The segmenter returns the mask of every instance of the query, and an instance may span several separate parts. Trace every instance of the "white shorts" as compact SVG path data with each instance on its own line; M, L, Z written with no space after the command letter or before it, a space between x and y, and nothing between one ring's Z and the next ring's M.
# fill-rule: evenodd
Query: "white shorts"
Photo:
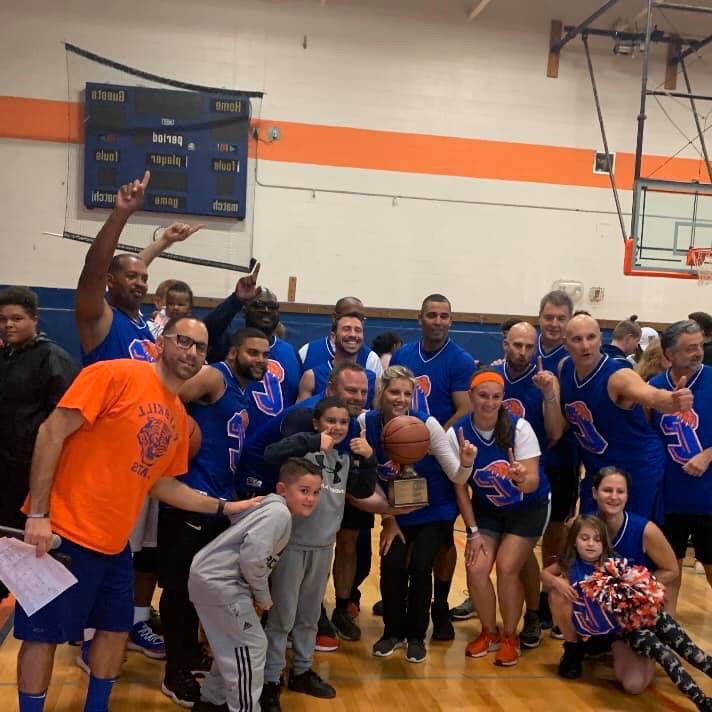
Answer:
M144 502L143 506L130 535L129 540L132 553L136 553L140 551L144 548L157 548L157 537L159 506L159 501L148 496Z

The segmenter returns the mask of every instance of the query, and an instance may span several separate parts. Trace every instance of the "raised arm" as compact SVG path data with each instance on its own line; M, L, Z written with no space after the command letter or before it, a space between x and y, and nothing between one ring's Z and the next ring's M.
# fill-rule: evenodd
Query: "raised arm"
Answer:
M50 494L56 470L65 440L83 425L84 419L79 410L57 407L39 428L32 459L30 482L29 514L50 514L49 510ZM51 519L47 517L43 518L30 518L26 520L25 533L25 542L36 545L37 556L41 556L49 550L52 539Z
M608 380L608 393L612 400L622 406L638 403L646 408L653 409L661 413L672 413L689 410L693 403L693 394L686 386L686 378L681 378L673 391L655 388L647 383L632 369L627 368L616 371Z
M559 381L553 373L544 370L542 358L538 355L537 362L537 372L531 381L542 392L543 400L542 405L545 429L548 441L548 446L553 446L563 435L567 426L560 404L560 390ZM541 447L547 445L542 442Z
M448 478L453 482L460 483L465 483L470 477L477 449L464 440L464 435L460 441L458 436L454 436L452 427L446 434L435 418L431 416L427 419L426 424L430 434L430 453L435 457ZM472 450L463 450L465 442Z
M81 345L85 352L90 351L103 341L111 326L112 312L104 297L109 266L121 233L130 216L143 205L144 194L150 179L150 172L146 171L142 180L135 180L131 183L121 187L117 193L115 206L86 254L85 263L79 278L76 293L75 310Z
M148 267L153 260L172 245L177 242L183 241L202 228L204 224L192 225L181 223L173 223L164 229L158 239L153 241L142 250L138 256L144 263Z

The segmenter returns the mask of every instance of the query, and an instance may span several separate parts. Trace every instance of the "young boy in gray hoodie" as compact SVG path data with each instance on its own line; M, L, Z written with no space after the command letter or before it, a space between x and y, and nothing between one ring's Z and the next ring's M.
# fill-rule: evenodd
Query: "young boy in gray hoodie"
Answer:
M195 555L190 569L188 589L212 649L215 661L201 689L201 700L192 708L197 712L258 710L262 690L267 640L260 621L261 614L273 606L267 579L289 540L292 528L292 516L303 518L310 516L316 509L320 498L322 483L321 469L312 462L297 457L286 460L281 466L275 494L269 494L255 507L233 517L229 528Z

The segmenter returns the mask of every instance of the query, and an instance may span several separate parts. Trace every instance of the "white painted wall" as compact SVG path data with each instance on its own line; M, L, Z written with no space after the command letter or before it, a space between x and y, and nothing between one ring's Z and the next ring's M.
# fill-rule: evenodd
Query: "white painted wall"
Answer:
M197 3L180 0L129 0L119 3L33 1L0 9L0 94L76 101L85 81L129 83L133 80L75 58L66 59L62 39L149 71L197 83L266 91L265 101L254 113L275 120L597 149L601 147L582 47L577 40L562 53L559 80L546 79L545 70L550 19L577 22L602 3L590 0L495 0L476 21L466 24L460 0L327 1L325 8L315 0L213 0ZM684 281L622 277L623 246L609 190L374 171L259 161L252 213L242 226L216 220L180 249L186 253L239 262L247 260L253 235L255 255L263 262L263 280L285 299L288 275L298 276L298 301L332 303L345 292L359 294L369 306L414 307L428 291L450 294L456 310L507 314L534 312L539 297L560 277L606 288L601 305L580 304L598 316L616 319L636 311L643 320L674 320L694 309L707 308L709 294ZM0 139L0 282L69 287L75 284L86 247L40 234L44 231L96 232L106 213L81 208L81 148L59 144ZM633 153L641 61L613 55L609 40L591 39L611 149ZM170 276L187 279L202 296L221 296L230 291L237 275L162 261L152 268L152 284ZM649 153L669 155L686 142L651 101L645 149ZM138 216L126 233L127 242L144 245L160 217L149 213ZM690 75L698 93L712 93L705 57L689 61ZM691 114L683 102L666 101L666 109L689 137L695 132ZM653 47L651 84L663 83L665 48ZM627 2L599 26L610 26L615 17L638 11L640 3ZM702 36L712 20L698 15L689 29ZM420 196L423 200L331 193L327 191ZM631 193L621 192L624 210L630 210ZM675 15L677 29L691 22ZM674 30L662 17L660 27ZM697 156L690 147L681 156Z

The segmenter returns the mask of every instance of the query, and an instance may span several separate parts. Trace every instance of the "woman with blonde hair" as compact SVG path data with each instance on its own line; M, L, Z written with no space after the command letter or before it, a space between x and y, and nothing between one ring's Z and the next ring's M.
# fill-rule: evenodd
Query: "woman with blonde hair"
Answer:
M671 366L670 362L664 355L659 337L650 340L647 347L642 353L638 362L635 367L635 371L640 375L643 380L647 382L654 376L662 372Z

